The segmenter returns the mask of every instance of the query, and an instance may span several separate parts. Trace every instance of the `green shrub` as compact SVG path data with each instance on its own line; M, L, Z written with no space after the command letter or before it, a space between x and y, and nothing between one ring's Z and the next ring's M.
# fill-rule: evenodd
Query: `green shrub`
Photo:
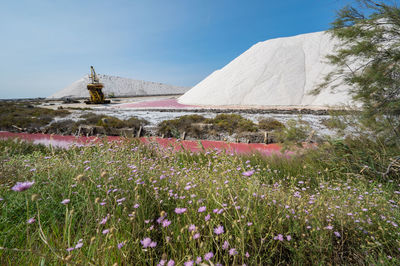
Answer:
M195 137L199 137L202 132L198 127L194 127L193 124L198 123L204 123L207 119L202 116L194 114L195 115L185 115L180 117L176 119L162 121L158 126L158 134L162 134L167 137L172 137L179 138L181 133L185 132L189 135Z
M0 103L0 129L2 130L15 131L14 126L21 128L39 128L48 125L52 121L54 117L64 117L71 113L66 110L54 110L46 108L37 107L33 106L31 102L23 102L5 101Z
M268 131L279 130L283 129L285 126L284 124L272 118L264 118L260 120L259 120L258 124L258 128L264 130Z
M247 132L253 132L257 131L257 127L256 126L251 120L244 118L241 116L237 114L220 114L215 117L216 118L210 119L208 119L207 122L213 124L213 126L217 131L222 132L227 132L230 134L234 133Z
M308 136L309 136L311 132L311 128L308 124L308 123L303 120L299 119L300 120L289 119L286 124L286 127L276 132L276 137L278 141L278 142L293 143L299 143L305 141Z

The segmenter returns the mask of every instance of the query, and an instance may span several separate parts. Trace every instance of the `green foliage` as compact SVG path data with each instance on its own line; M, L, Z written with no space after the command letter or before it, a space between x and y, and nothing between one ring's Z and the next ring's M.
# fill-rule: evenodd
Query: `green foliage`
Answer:
M138 129L142 126L148 123L148 122L143 119L139 119L135 117L132 117L126 120L121 120L117 118L108 116L104 116L99 120L97 121L96 125L101 126L105 128L118 128L116 129L125 128L132 128L137 130Z
M344 82L352 87L350 92L354 99L362 103L363 111L360 121L379 136L385 138L387 143L400 145L400 42L400 10L394 0L391 4L382 1L358 0L358 6L347 6L339 11L330 31L333 36L339 39L341 43L336 52L328 57L332 64L338 66L337 70L331 73L326 77L326 81L316 92L340 76L344 77Z
M0 101L0 130L15 131L14 126L21 128L39 128L48 125L53 119L53 117L64 117L70 113L69 111L65 110L54 110L46 108L42 108L33 106L31 102Z
M262 118L258 123L258 128L264 130L269 131L280 130L286 127L285 126L283 123L282 123L272 118Z
M382 174L398 151L367 139L361 141L346 139L306 151L299 155L267 157L252 155L241 157L214 151L198 154L185 152L173 153L145 147L128 141L66 150L58 150L11 141L0 141L0 211L0 265L56 265L60 264L99 265L156 265L161 259L174 260L177 266L213 251L212 263L228 265L289 265L308 265L317 262L326 265L352 264L399 265L398 237L400 220L398 185L400 178L399 166L392 168L386 176ZM11 190L17 181L35 180L35 184L27 191L17 192ZM153 248L143 248L140 241L149 236L157 245ZM167 227L156 221L163 215L171 222ZM213 230L220 225L224 226L224 233L216 235ZM177 214L174 208L188 208L184 214ZM229 250L221 249L225 241L229 241ZM66 248L75 248L80 241L83 246L70 251ZM251 176L242 175L246 171L255 171ZM237 254L229 255L230 248L235 248ZM60 203L65 199L71 199L67 205ZM36 218L32 225L26 222L31 218ZM193 232L188 231L191 224L196 227ZM204 212L197 211L203 206L207 207ZM283 241L275 239L280 233ZM222 210L219 215L213 209ZM204 219L209 214L210 220Z
M195 137L199 137L202 133L198 127L194 127L193 124L200 123L204 123L207 119L202 116L194 114L195 115L185 115L175 119L162 121L158 126L158 134L163 134L167 137L172 137L179 138L181 133L185 132L191 136Z
M309 124L300 118L300 119L297 120L293 119L288 120L285 128L275 133L278 142L290 144L295 143L299 143L305 141L308 136L309 136L311 132L311 128Z
M257 127L256 126L251 120L244 118L241 116L237 114L220 114L215 117L216 118L210 119L207 121L212 124L213 124L214 128L219 131L224 131L230 133L230 134L235 133L245 132L245 131L249 132L253 132L257 131Z

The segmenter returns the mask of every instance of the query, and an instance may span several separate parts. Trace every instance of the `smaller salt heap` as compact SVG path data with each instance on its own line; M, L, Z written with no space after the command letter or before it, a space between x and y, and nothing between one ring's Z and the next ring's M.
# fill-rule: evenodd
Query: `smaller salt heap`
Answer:
M191 88L174 86L161 83L152 82L119 77L115 76L104 75L98 74L100 82L104 84L103 92L106 97L111 96L119 97L134 96L166 95L183 94ZM90 83L89 78L86 74L85 76L58 92L48 97L49 98L85 98L89 97L89 92L86 86Z

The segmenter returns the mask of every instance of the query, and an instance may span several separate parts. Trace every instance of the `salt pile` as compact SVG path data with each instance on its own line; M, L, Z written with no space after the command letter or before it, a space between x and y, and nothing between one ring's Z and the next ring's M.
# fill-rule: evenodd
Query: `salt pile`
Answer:
M292 37L273 39L258 43L220 70L216 71L179 98L179 102L183 104L229 106L247 106L274 107L281 106L318 107L331 107L352 104L351 98L346 92L349 88L344 85L338 86L333 94L329 88L325 89L317 96L307 94L323 81L324 76L335 68L327 62L326 55L332 53L337 42L327 32L315 32L317 33L304 34ZM340 84L340 79L330 86Z
M104 84L103 92L106 96L113 96L117 97L124 96L135 96L158 95L164 95L183 94L191 88L185 87L179 87L160 83L137 80L113 76L98 74L100 82ZM89 82L89 77L86 75L60 91L48 97L49 98L74 98L89 97L89 93L86 86Z

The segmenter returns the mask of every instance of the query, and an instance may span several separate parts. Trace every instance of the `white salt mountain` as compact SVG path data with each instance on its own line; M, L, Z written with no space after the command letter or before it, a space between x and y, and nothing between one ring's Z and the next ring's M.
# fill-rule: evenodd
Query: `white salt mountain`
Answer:
M318 107L334 107L352 104L351 97L347 94L348 86L339 85L333 93L330 88L325 88L317 97L308 93L322 83L326 74L333 70L333 66L327 62L326 55L332 53L338 41L331 38L330 34L323 32L316 33L304 34L292 37L273 39L258 43L220 70L216 71L179 98L179 103L186 104L220 106L249 106L272 107L281 106ZM340 84L340 80L336 80L335 85Z
M113 96L117 97L132 96L161 95L166 95L183 94L191 88L186 87L180 87L159 83L132 79L106 75L98 74L100 82L104 84L103 92L106 96ZM89 97L89 93L86 85L89 83L89 77L86 75L60 91L48 97L49 98L74 98Z

